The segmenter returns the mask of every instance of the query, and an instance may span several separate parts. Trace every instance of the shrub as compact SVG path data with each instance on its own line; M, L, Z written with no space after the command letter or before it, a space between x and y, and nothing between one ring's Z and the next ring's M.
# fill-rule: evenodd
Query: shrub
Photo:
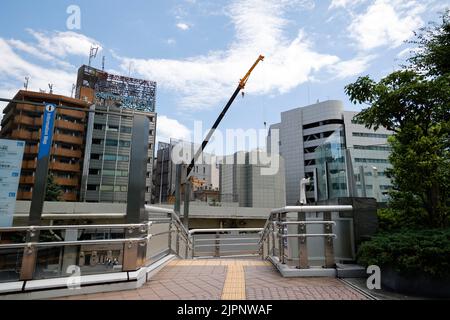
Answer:
M432 229L428 230L402 230L390 233L384 232L374 236L371 240L361 244L357 256L358 263L366 266L371 265L377 265L381 267L391 267L396 271L406 276L414 276L420 274L424 274L436 279L450 279L450 229Z

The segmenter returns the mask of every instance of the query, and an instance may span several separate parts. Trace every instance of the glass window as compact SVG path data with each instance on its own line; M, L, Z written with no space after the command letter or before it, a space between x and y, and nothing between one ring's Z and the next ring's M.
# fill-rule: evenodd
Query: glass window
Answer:
M108 131L112 131L117 132L119 129L119 127L115 125L107 125L107 129Z
M122 147L130 147L131 142L129 141L120 140L119 142L119 146Z
M113 191L114 189L115 188L111 185L101 185L100 187L100 191Z
M386 134L368 133L354 132L351 134L356 137L360 137L377 138L385 138L385 139L389 137L389 136L390 135Z
M117 155L109 154L105 154L104 156L104 160L107 161L115 161L117 157L115 156Z
M115 175L115 171L113 170L105 170L104 168L103 173L103 175L108 176L113 176Z
M120 130L122 134L123 133L127 133L131 134L132 130L132 129L131 127L123 126L122 126Z
M107 147L108 146L116 146L118 145L118 141L116 140L111 139L107 139L105 143Z

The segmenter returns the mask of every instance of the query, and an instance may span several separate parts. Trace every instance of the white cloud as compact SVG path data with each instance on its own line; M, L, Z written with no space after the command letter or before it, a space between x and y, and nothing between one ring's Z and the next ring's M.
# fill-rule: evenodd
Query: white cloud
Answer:
M76 77L76 72L70 72L55 68L46 68L31 63L25 60L16 53L6 40L0 38L0 61L0 80L2 83L2 91L7 87L8 92L14 91L15 92L22 87L22 84L26 76L30 77L29 86L29 90L39 91L39 89L48 89L48 84L50 83L54 84L54 92L59 94L70 95L72 85L75 81ZM19 83L19 86L13 90L15 84Z
M307 10L314 7L314 2L307 0L247 0L245 1L234 1L226 8L235 30L235 39L227 49L189 58L177 60L163 59L140 59L125 57L119 57L122 69L127 70L131 61L138 75L148 79L156 80L160 87L177 92L181 99L179 105L185 109L200 109L216 107L218 103L228 97L238 82L260 54L264 54L266 58L264 62L255 69L246 88L246 93L261 94L286 93L310 79L314 73L341 61L337 56L319 53L313 49L313 45L303 30L299 30L296 36L289 38L286 34L286 28L290 22L284 17L287 12L291 13L295 10Z
M184 140L188 141L190 140L191 132L189 129L176 120L163 115L158 115L157 124L157 133L158 141L169 142L171 138Z
M399 58L404 58L408 56L412 52L412 48L407 48L403 50L398 53L397 56Z
M41 60L60 66L64 68L73 68L74 66L67 62L59 59L55 57L28 43L23 42L22 40L11 39L6 41L9 45L17 50L24 52L33 56Z
M172 38L170 38L166 40L166 42L168 45L172 45L176 44L176 40Z
M182 22L178 23L177 22L176 27L179 28L181 30L185 31L189 29L191 27L188 24L184 23L180 23Z
M377 57L374 55L369 55L367 56L362 56L356 57L350 60L342 61L338 63L331 66L330 69L336 76L336 78L342 79L353 76L359 75L365 71L369 66L371 61Z
M367 0L332 0L331 5L330 3L329 9L334 9L342 7L342 8L351 7L366 1Z
M354 16L353 21L349 27L350 37L356 41L360 49L365 50L370 50L382 46L397 47L401 45L413 35L413 31L423 25L423 21L419 15L426 10L426 6L423 1L407 0L377 0L370 5L364 13Z
M101 44L95 40L82 34L70 31L63 32L59 31L48 34L36 31L32 29L26 29L38 42L38 47L45 52L51 55L59 57L65 57L69 55L89 56L90 46L99 47L99 53L102 49Z

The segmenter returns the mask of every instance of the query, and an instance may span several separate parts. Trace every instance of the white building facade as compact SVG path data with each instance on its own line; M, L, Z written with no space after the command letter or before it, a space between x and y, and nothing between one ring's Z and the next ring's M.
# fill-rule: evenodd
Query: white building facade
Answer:
M300 182L302 178L310 178L315 181L317 156L316 151L317 147L324 145L330 137L340 130L344 133L342 141L338 147L344 149L349 148L356 180L360 181L358 176L361 165L364 169L366 197L376 197L378 201L385 201L387 197L383 197L383 191L387 191L391 185L389 180L385 175L385 170L389 165L388 161L389 151L387 144L387 138L390 132L381 128L376 131L368 129L361 125L352 122L353 116L357 113L344 111L343 102L335 100L330 100L290 110L281 113L281 122L270 126L268 135L267 146L270 153L271 138L274 130L279 130L279 151L285 162L286 182L286 205L295 205L299 201L300 193ZM307 189L307 197L309 202L317 201L317 189L312 182ZM375 186L375 196L369 187L375 184L376 181L380 187ZM374 171L378 179L371 182L371 176Z

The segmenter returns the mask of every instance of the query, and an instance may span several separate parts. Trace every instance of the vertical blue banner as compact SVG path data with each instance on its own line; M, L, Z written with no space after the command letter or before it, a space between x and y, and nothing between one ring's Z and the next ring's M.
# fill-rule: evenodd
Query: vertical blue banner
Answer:
M56 106L53 104L46 104L45 107L42 127L41 134L39 149L38 154L38 160L42 159L42 158L50 155L50 153L52 142L54 123L55 116L56 110Z

